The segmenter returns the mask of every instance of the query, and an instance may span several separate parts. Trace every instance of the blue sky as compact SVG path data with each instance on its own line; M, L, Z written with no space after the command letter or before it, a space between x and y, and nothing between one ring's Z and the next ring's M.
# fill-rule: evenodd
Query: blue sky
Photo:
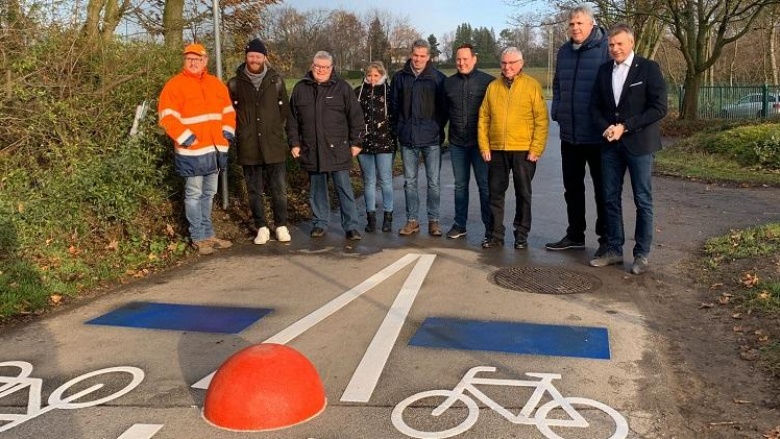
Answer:
M289 6L301 11L318 8L331 10L336 9L342 9L354 12L359 14L376 9L389 11L395 18L405 16L409 18L412 25L420 31L424 38L433 33L439 40L445 32L454 32L457 26L465 22L469 23L474 27L483 27L494 28L497 37L502 29L509 27L506 20L514 13L514 9L506 5L504 0L391 0L384 2L357 0L337 0L326 2L319 0L290 0L282 2L282 6Z

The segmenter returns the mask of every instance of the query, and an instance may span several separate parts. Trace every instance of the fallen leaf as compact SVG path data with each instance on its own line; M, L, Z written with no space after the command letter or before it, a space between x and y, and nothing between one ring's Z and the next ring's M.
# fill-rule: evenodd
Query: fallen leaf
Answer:
M50 294L49 301L50 301L52 305L56 306L60 304L62 300L62 296L58 294L52 294L51 296Z
M736 404L751 404L751 401L746 400L734 399L733 398L733 402Z
M119 242L116 240L112 240L105 248L105 249L110 251L114 251L118 250Z
M768 341L769 340L769 336L767 335L766 335L759 336L758 341L759 342L764 343Z
M742 319L742 314L740 313L734 313L736 314L732 314L732 318L735 319Z
M156 254L152 253L151 252L148 256L148 260L153 261L158 259L158 256Z
M708 308L713 308L715 305L712 303L701 303L699 309Z
M173 227L169 224L166 224L166 232L169 237L174 237L175 235L175 231Z
M718 298L718 302L722 305L725 305L730 303L730 297L726 296L722 296Z
M710 286L710 289L717 289L723 287L724 284L722 283L715 283Z
M742 326L736 325L732 327L734 333L735 332L743 332L744 330L744 328Z
M759 281L757 274L749 273L744 273L742 276L742 283L745 287L750 288L754 287Z
M761 300L768 300L772 297L771 296L769 292L765 290L758 294L758 298Z

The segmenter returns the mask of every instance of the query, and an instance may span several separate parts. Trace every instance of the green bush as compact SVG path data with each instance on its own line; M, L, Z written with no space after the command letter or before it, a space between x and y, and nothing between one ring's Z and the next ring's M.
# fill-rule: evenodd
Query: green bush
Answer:
M134 270L157 266L186 249L177 231L180 217L170 202L182 183L171 172L170 143L157 130L156 100L164 82L180 69L181 57L153 43L121 42L98 43L82 41L77 31L39 28L34 38L14 42L0 41L6 56L0 60L0 73L8 79L0 97L3 109L0 119L0 274L0 317L39 311L56 296L68 296ZM141 134L132 138L129 134L138 105L146 101L150 108L140 124Z
M713 154L717 154L733 160L743 167L762 167L772 169L778 169L780 162L780 124L774 123L763 123L763 124L732 127L727 126L720 130L710 130L696 134L686 139L680 141L680 148L694 149Z

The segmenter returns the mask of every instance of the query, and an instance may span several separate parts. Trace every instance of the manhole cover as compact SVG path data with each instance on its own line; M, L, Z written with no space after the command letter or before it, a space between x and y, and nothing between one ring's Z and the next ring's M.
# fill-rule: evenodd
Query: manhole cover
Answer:
M504 288L532 293L545 294L568 294L592 292L601 287L601 281L596 277L568 270L545 267L526 267L512 267L499 269L491 274L490 278L493 283Z

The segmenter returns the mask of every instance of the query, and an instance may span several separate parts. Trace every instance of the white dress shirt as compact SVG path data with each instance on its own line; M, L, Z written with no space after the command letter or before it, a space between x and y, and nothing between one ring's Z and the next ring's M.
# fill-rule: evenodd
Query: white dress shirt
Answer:
M613 95L616 105L618 105L620 100L621 94L631 65L632 65L634 57L634 52L632 51L622 64L613 63L612 83Z

